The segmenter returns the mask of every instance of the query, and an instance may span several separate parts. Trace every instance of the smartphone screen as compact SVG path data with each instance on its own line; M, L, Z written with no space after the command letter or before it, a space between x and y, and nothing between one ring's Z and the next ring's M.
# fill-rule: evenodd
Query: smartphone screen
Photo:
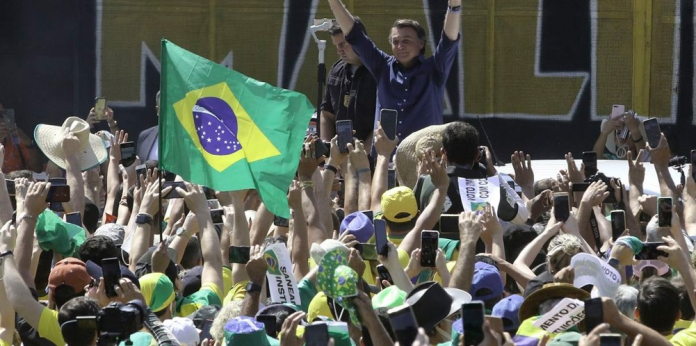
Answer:
M206 200L209 209L221 209L222 207L217 199L207 199L207 202Z
M388 252L387 239L386 228L386 224L384 220L379 219L375 219L374 221L376 250L379 255L387 256Z
M557 221L565 221L569 219L570 214L568 194L563 192L554 193L554 216Z
M378 261L377 256L376 245L374 244L365 243L361 243L357 245L359 245L361 257L365 260L374 261Z
M692 176L692 177L696 182L696 150L692 150L690 154L691 154Z
M316 140L315 143L315 153L317 158L322 157L320 156L330 157L330 143L326 143L320 140Z
M185 190L186 190L186 188L184 184L184 182L170 181L165 181L162 185L162 190L170 186L172 187L171 191L161 198L166 199L178 199L183 198L176 190L177 187L179 187Z
M661 197L657 199L658 221L658 227L671 227L672 223L672 197Z
M370 221L373 221L374 217L373 216L373 211L371 210L360 211L366 216L367 216Z
M440 232L459 233L459 215L453 214L443 214L440 216L439 227Z
M119 263L117 258L105 258L101 260L101 264L103 275L106 294L109 297L113 297L117 296L114 287L119 284L119 280L121 279L121 273Z
M585 167L584 170L585 177L588 178L591 176L596 174L598 170L597 165L597 153L592 151L593 152L582 152L582 161Z
M602 346L623 346L623 338L621 334L607 333L601 333L600 336L599 345Z
M104 114L106 106L106 98L102 97L99 97L95 99L95 105L94 107L96 115L97 120L101 121L105 119Z
M6 180L6 186L8 193L10 196L14 196L16 193L15 185L15 181L13 180L8 180L10 179Z
M267 314L261 314L257 316L256 315L256 320L259 322L264 324L266 333L267 335L272 337L275 338L277 337L277 319L275 315Z
M603 317L603 313L602 302L601 298L593 298L584 301L585 315L585 320L586 332L589 333L596 327L604 322Z
M328 325L325 323L316 323L305 326L305 334L306 346L326 346L329 342L329 338Z
M392 278L388 270L384 265L380 264L376 266L376 268L379 278L379 282L381 286L381 284L382 280L386 280L388 282L393 285L394 283Z
M389 309L388 314L392 329L400 345L412 345L418 333L418 326L410 306L405 305L395 308Z
M622 210L615 210L611 212L612 237L615 242L619 238L626 228L625 212Z
M437 254L439 236L439 232L435 231L425 230L421 232L421 246L420 263L422 267L435 267L436 256Z
M664 257L668 257L668 254L664 252L656 249L660 246L667 246L666 242L644 242L641 251L635 255L635 259L640 260L656 260L660 256Z
M659 144L661 137L661 131L658 123L656 118L649 118L651 119L644 120L643 123L648 143L651 148L657 148Z
M72 212L74 213L69 213L65 215L65 218L66 222L75 225L82 227L82 222L80 212Z
M210 213L213 224L223 224L223 216L224 210L222 209L214 209L210 210Z
M485 313L483 301L474 301L473 302L462 304L461 311L463 323L463 328L465 341L464 345L479 345L483 340L484 336L483 329Z
M136 159L136 155L135 146L134 142L124 142L120 144L121 158L121 164L125 167L129 167L134 163Z
M395 139L397 131L397 127L398 113L395 109L382 109L380 113L380 124L386 135L388 139L393 140Z
M70 202L70 186L66 185L54 185L52 184L49 190L48 194L46 198L46 202Z
M611 117L613 119L623 116L623 115L625 111L625 107L624 105L620 105L616 104L612 106L612 110Z
M283 218L279 216L275 216L273 224L278 227L289 227L289 219Z
M391 189L397 186L397 180L395 174L395 170L393 169L388 169L387 181L388 187L387 185L387 189Z
M229 249L229 259L228 257L230 263L245 264L249 262L250 258L250 246L230 246Z
M351 143L353 138L353 126L351 120L340 120L336 122L336 132L338 137L338 141L339 151L342 153L347 153L348 151L347 144Z
M206 339L210 340L209 341L213 339L210 333L210 329L214 321L210 319L206 319L203 323L201 327L200 336L200 340L202 341Z
M141 188L140 176L143 176L143 178L146 178L147 173L147 169L146 164L142 164L137 166L135 171L136 175L136 183L138 188Z

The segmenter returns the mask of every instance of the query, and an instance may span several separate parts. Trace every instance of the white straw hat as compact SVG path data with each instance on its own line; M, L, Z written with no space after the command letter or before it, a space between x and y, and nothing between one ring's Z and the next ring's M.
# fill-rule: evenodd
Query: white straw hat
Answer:
M90 133L90 125L84 120L77 117L68 117L65 121L62 126L40 124L36 126L34 133L35 142L44 154L54 163L62 169L66 169L65 155L62 149L63 131L67 128L77 137L80 143L80 153L77 158L81 172L99 165L107 159L108 155L104 142L99 136Z

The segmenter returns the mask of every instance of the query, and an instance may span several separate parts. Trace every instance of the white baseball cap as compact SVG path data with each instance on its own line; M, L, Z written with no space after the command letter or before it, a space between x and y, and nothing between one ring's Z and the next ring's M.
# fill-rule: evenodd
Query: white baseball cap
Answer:
M200 344L200 338L199 334L200 332L195 326L192 320L187 318L179 317L175 317L172 319L164 320L163 325L169 329L171 333L175 336L181 345L182 346L196 346Z

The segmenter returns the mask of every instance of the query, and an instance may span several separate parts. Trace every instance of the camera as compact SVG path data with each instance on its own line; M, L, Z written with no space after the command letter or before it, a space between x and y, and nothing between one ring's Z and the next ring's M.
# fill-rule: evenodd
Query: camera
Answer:
M671 158L670 157L668 164L671 167L679 167L683 166L687 164L687 158L684 156L676 156Z
M609 196L605 199L604 203L617 203L620 202L616 200L615 191L610 182L611 179L614 179L615 183L621 188L621 181L617 178L607 177L603 172L599 172L585 179L585 183L590 183L598 181L603 181L607 186L607 191L609 192Z
M121 341L129 339L130 335L139 331L142 327L146 310L144 304L138 300L133 300L126 304L116 302L112 302L101 310L97 318L97 328L99 332L99 345L110 345L117 344Z

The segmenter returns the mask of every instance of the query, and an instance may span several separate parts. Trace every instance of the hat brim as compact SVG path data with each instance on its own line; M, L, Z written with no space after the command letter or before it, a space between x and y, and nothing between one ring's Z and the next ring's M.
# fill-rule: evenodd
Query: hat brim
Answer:
M520 323L531 317L539 315L538 310L541 303L547 300L557 298L572 298L584 301L592 297L590 293L569 284L549 284L553 286L542 287L525 298L520 307L518 315Z
M59 126L40 124L35 127L34 136L37 145L47 158L62 169L66 169L67 165L66 158L61 146L63 135L63 128ZM83 171L90 169L99 165L107 159L108 155L104 141L98 136L93 134L89 134L89 142L83 151L76 157L80 170Z
M453 300L448 317L460 310L463 304L468 303L472 301L472 296L467 292L460 289L450 287L446 287L445 290L448 294Z

